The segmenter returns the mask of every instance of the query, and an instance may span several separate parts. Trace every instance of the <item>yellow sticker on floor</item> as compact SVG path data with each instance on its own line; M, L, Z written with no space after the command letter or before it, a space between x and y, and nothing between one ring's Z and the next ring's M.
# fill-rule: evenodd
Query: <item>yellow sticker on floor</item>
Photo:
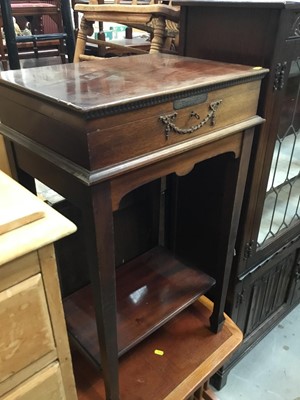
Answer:
M157 355L163 356L164 355L164 351L157 349L153 352Z

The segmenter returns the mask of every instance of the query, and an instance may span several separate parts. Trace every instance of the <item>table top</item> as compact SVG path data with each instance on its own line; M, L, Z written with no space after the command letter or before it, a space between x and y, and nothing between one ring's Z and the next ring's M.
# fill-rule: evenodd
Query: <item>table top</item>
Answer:
M0 109L1 133L15 142L64 169L89 185L158 161L209 143L220 140L220 135L228 136L263 122L256 115L257 102L261 78L269 71L259 66L247 66L162 54L148 54L129 57L114 58L45 67L7 71L0 74ZM176 116L177 127L189 128L194 125L199 128L194 135L166 135L167 125L161 119L171 114ZM216 111L211 104L223 104L217 116L217 124L208 121ZM191 116L191 112L196 113L195 117Z
M2 72L0 76L0 90L2 85L11 87L17 91L25 92L33 97L42 98L48 102L78 113L84 113L118 107L115 112L120 112L120 107L134 103L148 100L156 102L161 102L164 96L188 91L203 87L216 86L235 84L240 80L256 80L268 71L258 66L246 66L161 54L148 54L129 57L105 59L72 64L67 64Z
M0 170L0 190L1 196L0 207L0 223L4 222L2 226L3 230L0 233L0 266L21 256L51 243L76 231L76 226L70 221L45 203L14 180ZM1 217L2 213L5 217L5 222ZM9 225L10 220L13 226Z

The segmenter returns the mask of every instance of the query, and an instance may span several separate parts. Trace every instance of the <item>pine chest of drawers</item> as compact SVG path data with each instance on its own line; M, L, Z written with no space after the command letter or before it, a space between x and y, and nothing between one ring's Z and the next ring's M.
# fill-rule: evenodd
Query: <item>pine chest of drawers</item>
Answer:
M72 223L60 215L13 180L0 171L1 213L9 214L16 225L20 218L14 220L14 214L19 215L19 209L25 210L29 208L30 214L22 216L23 220L16 228L0 233L0 393L0 400L12 400L18 398L26 400L52 399L61 400L73 400L77 399L71 361L57 275L55 257L52 242L72 232L76 229ZM3 199L7 196L11 201L7 208L3 208ZM27 219L33 216L32 223ZM4 226L7 230L8 223Z

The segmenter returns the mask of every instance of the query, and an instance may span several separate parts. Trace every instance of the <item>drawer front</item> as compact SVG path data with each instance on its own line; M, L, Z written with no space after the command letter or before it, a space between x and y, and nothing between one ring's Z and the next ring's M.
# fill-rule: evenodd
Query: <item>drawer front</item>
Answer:
M0 383L55 349L53 335L46 302L41 275L38 274L0 293Z
M201 88L200 102L188 106L190 99L188 95L183 94L185 104L184 108L177 109L173 101L168 101L158 104L144 105L141 99L141 108L134 109L129 107L128 112L123 111L117 114L104 116L100 114L89 120L77 116L76 118L62 108L56 107L53 110L44 104L40 100L30 99L31 106L30 111L31 117L28 121L28 97L18 92L18 102L15 101L15 97L9 89L1 87L1 94L5 101L1 103L2 123L63 156L88 170L93 170L105 167L182 142L223 128L248 119L256 114L259 91L261 79L214 90ZM159 117L177 112L176 125L184 129L196 124L205 119L210 110L210 105L219 100L223 100L215 114L215 126L211 125L211 119L200 129L190 134L180 134L170 133L166 140L165 126ZM200 119L191 116L191 112L198 114ZM18 115L18 119L11 116L11 110L14 110L14 115ZM208 96L203 100L203 94Z
M37 252L32 252L5 264L0 266L0 292L32 276L37 274L40 270L39 260Z
M48 367L38 373L18 386L7 394L0 398L0 400L14 400L18 399L27 400L62 400L66 398L63 387L61 374L60 369L58 363L54 363Z
M99 125L94 127L95 131L89 135L89 142L91 169L101 168L121 162L165 148L199 136L208 134L246 120L256 115L260 85L260 81L254 81L214 91L201 95L188 97L182 100L171 102L122 115L106 118L109 123L109 127L104 126L105 121L99 121ZM170 122L178 128L178 132L171 128L165 120L169 118ZM194 126L199 128L193 130Z

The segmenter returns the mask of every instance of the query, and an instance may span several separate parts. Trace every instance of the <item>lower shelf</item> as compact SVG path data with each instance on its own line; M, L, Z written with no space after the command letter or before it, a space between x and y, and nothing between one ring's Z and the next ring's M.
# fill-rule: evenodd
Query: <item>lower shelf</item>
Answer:
M118 268L116 277L118 341L118 348L120 356L130 349L195 301L201 295L207 292L215 282L213 278L195 268L186 265L177 259L166 249L162 247L156 247ZM64 307L69 335L87 354L96 364L100 365L100 357L91 287L90 284L64 299Z
M194 392L216 372L242 341L242 334L235 324L227 317L222 330L216 334L211 332L209 326L209 319L212 309L212 303L203 295L200 300L194 303L171 320L125 355L120 358L119 366L120 396L121 400L176 400L185 398ZM79 400L87 399L92 400L105 400L104 386L101 374L76 350L73 354L74 372ZM154 350L162 350L164 355L156 355Z

